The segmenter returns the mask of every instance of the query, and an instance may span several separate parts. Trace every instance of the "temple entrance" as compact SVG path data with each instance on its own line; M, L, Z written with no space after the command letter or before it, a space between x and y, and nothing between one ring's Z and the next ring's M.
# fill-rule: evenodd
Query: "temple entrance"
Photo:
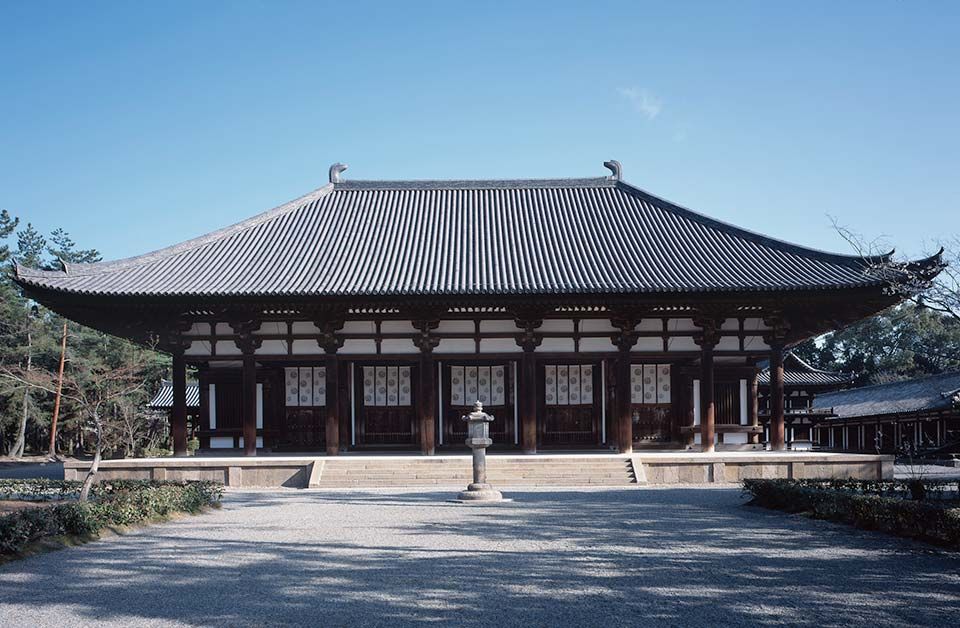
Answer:
M562 364L555 363L541 365L540 369L538 403L540 420L538 426L538 443L545 447L595 447L600 445L601 401L600 367L597 363L574 364Z
M414 382L417 368L407 365L381 365L357 365L355 376L361 394L356 398L356 446L361 447L412 447L418 443L418 423L415 408Z
M455 362L442 364L442 400L441 404L442 418L442 445L462 446L466 438L467 426L460 418L471 411L476 400L482 401L485 411L496 419L490 425L490 436L494 442L494 447L513 447L515 443L515 425L517 418L515 411L514 375L516 366L510 362L473 362L469 364Z

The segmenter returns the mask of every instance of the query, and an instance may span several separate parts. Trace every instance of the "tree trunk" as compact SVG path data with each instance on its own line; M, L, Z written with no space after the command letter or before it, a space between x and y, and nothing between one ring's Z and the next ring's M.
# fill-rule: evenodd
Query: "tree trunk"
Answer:
M88 501L89 493L99 468L102 454L102 428L99 411L94 411L93 415L96 431L96 442L94 458L90 467L84 479L79 497L79 501L83 503Z
M21 420L19 425L16 439L10 454L12 458L20 458L24 455L26 426L29 413L30 397L30 386L27 382L22 403L22 409ZM27 376L29 379L29 373L32 367L32 335L28 328L27 335L27 361L26 368Z

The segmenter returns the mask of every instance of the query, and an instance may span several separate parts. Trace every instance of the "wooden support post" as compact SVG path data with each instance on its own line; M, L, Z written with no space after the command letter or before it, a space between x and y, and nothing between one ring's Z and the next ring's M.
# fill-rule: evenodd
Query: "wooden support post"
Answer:
M783 354L783 344L772 344L770 358L770 384L771 406L770 421L771 439L771 449L778 451L785 449L785 412Z
M420 401L418 405L421 452L424 455L434 455L436 443L435 427L436 421L436 407L435 388L436 384L434 362L432 350L421 351L419 368L420 372L418 392Z
M340 441L339 416L340 406L339 363L336 353L335 346L332 351L326 352L325 366L326 398L325 437L326 453L329 457L339 455Z
M534 454L537 450L537 438L536 399L537 394L535 361L533 348L524 350L520 361L521 379L518 394L518 400L520 404L521 445L523 453Z
M701 347L700 404L701 451L709 453L715 451L715 398L714 375L714 349L720 338L720 330L724 321L723 317L714 312L709 312L695 318L694 323L701 329L694 336L694 341Z
M534 354L535 349L542 341L542 336L535 333L536 329L542 325L542 319L528 313L516 317L516 325L524 331L516 336L516 341L523 351L520 362L520 390L516 393L519 409L521 428L521 447L523 452L529 454L536 453L538 432L537 427L537 381Z
M714 387L714 365L713 354L714 344L704 342L701 347L700 405L701 409L701 450L706 453L713 452L715 448L715 410Z
M631 405L631 364L629 348L621 346L618 355L616 366L616 411L618 442L618 448L621 453L627 454L632 453L633 435Z
M749 379L748 394L749 394L748 405L748 414L750 426L759 427L759 398L758 393L759 389L758 382L758 373L755 367ZM752 444L759 444L761 434L757 433L750 434L749 441Z
M244 443L244 454L248 456L255 456L257 447L257 427L256 423L257 413L257 398L256 363L254 352L244 352L242 360L242 381L241 385L242 409L242 427Z
M172 359L172 380L173 404L171 416L171 434L174 456L187 456L187 416L186 393L186 369L183 346L178 346L174 348Z

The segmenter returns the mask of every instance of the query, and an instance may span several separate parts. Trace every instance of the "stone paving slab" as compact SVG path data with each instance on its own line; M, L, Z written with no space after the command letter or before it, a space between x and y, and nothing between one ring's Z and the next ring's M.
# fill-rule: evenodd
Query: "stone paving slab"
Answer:
M949 626L960 614L960 556L907 540L745 506L736 488L699 487L559 490L503 489L511 503L466 507L449 503L450 491L249 491L228 493L223 510L142 529L129 534L0 566L0 625L5 626L396 626L462 625L471 627L800 625L805 626Z

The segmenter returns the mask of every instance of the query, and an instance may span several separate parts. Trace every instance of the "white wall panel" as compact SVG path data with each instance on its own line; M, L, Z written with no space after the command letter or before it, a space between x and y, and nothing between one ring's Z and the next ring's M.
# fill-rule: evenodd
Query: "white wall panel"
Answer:
M613 332L618 331L611 323L608 319L582 319L580 322L580 332L584 333L593 332Z
M323 353L322 349L317 344L316 340L308 339L299 339L293 341L292 352L295 355L319 355Z
M685 336L669 338L668 343L668 351L699 351L700 347L695 343L692 337Z
M381 322L381 333L387 334L390 333L416 333L417 331L411 321L400 321L386 320Z
M255 351L256 355L287 355L287 342L283 340L264 340L261 346Z
M574 342L572 338L544 338L540 345L534 350L537 352L574 352Z
M645 337L638 339L636 344L631 348L631 352L663 352L663 343L662 338Z
M305 321L298 321L293 323L292 330L294 334L316 334L320 331L314 323Z
M738 337L722 337L715 347L714 351L739 351L740 346Z
M537 330L541 332L560 333L573 333L574 329L574 323L572 319L545 319Z
M663 330L663 326L662 319L649 318L647 319L642 319L640 323L634 327L635 331L660 332Z
M435 353L476 353L476 345L473 339L443 339L434 350Z
M216 346L216 354L219 356L227 356L242 355L241 351L233 340L218 340Z
M374 340L356 339L346 339L340 351L341 353L348 354L376 354L376 343ZM318 347L315 352L319 351Z
M518 328L515 322L511 320L482 320L480 324L480 329L482 333L488 333L501 332L514 333L518 331Z
M190 347L185 350L184 354L188 356L207 356L211 355L210 344L208 341L196 340L191 343Z
M340 333L357 334L374 334L376 331L376 326L374 321L346 321Z
M475 325L473 320L441 320L435 331L437 333L475 333Z
M496 353L521 352L522 348L518 346L515 340L511 338L493 338L491 339L481 339L480 344L480 351L483 353Z
M612 341L608 338L592 337L594 338L581 338L580 340L579 347L581 352L607 352L616 351L616 348Z
M287 326L285 322L271 321L261 323L260 329L254 332L255 335L285 335L287 332Z
M412 340L406 339L384 339L381 343L381 353L386 354L400 354L419 353L419 350L415 345Z

